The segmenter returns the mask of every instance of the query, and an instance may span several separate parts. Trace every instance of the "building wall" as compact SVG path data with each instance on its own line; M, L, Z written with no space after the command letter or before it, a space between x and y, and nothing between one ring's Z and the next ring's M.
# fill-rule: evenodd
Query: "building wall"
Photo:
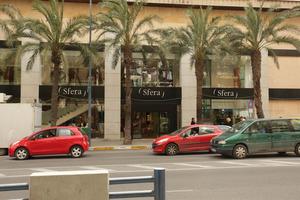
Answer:
M285 117L300 117L300 101L298 100L270 100L269 107L270 105L270 110L271 112L270 117L274 118Z

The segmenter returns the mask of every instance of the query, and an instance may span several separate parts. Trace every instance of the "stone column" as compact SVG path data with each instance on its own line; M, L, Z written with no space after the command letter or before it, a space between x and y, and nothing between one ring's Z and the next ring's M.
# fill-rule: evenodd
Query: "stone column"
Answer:
M41 63L40 56L37 56L34 63L32 67L32 69L27 69L27 64L29 60L32 55L32 52L26 52L28 53L24 53L21 57L21 103L34 103L34 102L38 103L39 101L39 86L41 83ZM22 40L22 45L26 44L26 42L33 42L28 40Z
M181 122L182 122L181 126L185 126L190 124L191 119L193 116L196 120L196 81L195 70L194 65L192 68L190 64L191 55L187 54L181 58L180 65L180 84L182 89L181 114L182 118Z
M269 84L268 61L268 53L267 49L263 49L261 52L262 57L261 68L261 83L262 101L262 105L265 117L266 118L270 117L269 116Z
M105 79L104 83L105 87L104 102L105 111L104 128L104 139L120 139L121 114L121 74L120 76L121 70L121 64L120 59L116 66L113 66L113 55L114 49L106 46L105 51Z

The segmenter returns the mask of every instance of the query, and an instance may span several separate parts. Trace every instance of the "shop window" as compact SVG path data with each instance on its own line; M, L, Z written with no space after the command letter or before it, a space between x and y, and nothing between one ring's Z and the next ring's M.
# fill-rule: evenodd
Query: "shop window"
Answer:
M0 84L8 84L12 85L13 84L20 84L21 75L21 71L20 62L15 60L15 56L12 56L12 53L14 53L14 50L10 49L0 49Z
M88 66L83 63L83 60L78 51L64 51L64 55L63 62L60 68L60 84L75 85L88 85ZM99 55L96 60L93 61L92 68L92 85L104 85L104 56L102 52L99 52ZM42 62L43 66L42 73L42 84L48 85L52 83L53 79L53 66L50 55L43 57Z
M174 57L173 59L171 55L164 63L157 57L152 54L146 58L140 53L133 54L134 64L131 68L131 78L133 87L174 87L179 85L179 66Z
M210 60L206 62L206 65L204 71L204 79L203 86L206 87L231 88L251 88L253 84L252 83L252 73L250 60L250 56L224 56L226 57L218 56L210 56L209 58Z

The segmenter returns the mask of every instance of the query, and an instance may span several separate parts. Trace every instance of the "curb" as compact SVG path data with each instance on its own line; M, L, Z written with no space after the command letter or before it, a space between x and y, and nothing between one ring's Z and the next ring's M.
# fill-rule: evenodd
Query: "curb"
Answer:
M138 150L151 149L151 146L147 145L132 145L128 146L125 145L121 146L101 146L89 147L89 151L102 151L119 150Z

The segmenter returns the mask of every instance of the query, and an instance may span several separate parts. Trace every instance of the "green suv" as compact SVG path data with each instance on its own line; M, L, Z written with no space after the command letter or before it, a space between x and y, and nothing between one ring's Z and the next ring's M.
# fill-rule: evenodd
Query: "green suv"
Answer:
M281 154L288 152L295 152L296 156L300 156L300 119L254 119L252 120L241 121L233 126L233 127L217 137L213 138L211 141L211 150L214 152L219 153L223 155L231 156L237 159L242 159L246 157L251 154L259 153L272 152L277 152Z

